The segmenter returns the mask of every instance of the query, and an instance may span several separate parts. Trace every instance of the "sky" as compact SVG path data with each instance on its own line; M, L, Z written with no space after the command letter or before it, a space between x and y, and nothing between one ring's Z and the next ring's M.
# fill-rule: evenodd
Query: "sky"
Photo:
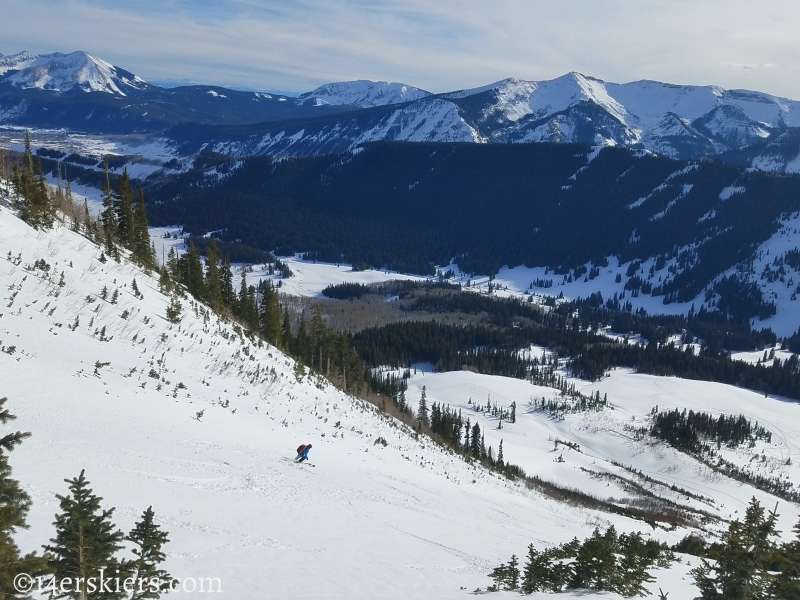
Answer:
M676 83L750 89L800 99L800 3L788 0L563 0L91 0L0 0L0 54L85 50L151 81L184 80L248 89L304 92L326 82L359 79L401 81L435 93L484 85L509 76L533 80L552 79L572 70L617 83L646 79Z

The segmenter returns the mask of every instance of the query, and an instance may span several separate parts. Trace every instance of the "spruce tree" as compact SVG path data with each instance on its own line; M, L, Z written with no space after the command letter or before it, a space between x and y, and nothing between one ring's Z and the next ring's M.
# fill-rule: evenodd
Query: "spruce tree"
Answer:
M167 532L163 531L154 521L154 513L151 506L143 514L141 519L134 527L125 539L135 545L133 552L136 557L132 562L132 577L138 582L130 600L156 599L169 590L170 584L173 579L169 573L158 566L167 558L161 548L169 541ZM150 585L156 580L158 585Z
M281 347L282 343L281 316L277 290L273 286L271 280L267 280L262 296L262 304L260 317L262 334L267 341L274 346ZM322 368L320 364L320 372L322 372Z
M304 313L301 313L298 328L298 332L295 341L295 346L293 350L294 354L305 364L310 364L310 345L307 333L305 317ZM346 359L349 363L349 346Z
M281 331L282 347L286 350L289 346L292 338L291 323L287 305L283 307L283 316L282 320Z
M775 598L780 598L783 600L800 600L800 521L794 526L795 539L788 543L783 544L780 550L777 554L777 560L778 572L769 590Z
M54 594L53 598L72 598L82 600L109 600L127 597L123 587L117 592L100 591L100 580L119 578L123 582L129 575L130 571L128 562L117 558L116 554L123 546L124 535L111 520L115 508L101 509L102 498L94 494L82 470L78 477L64 480L69 484L70 494L57 496L62 511L55 516L56 533L50 545L45 545L49 567L54 571L54 587L60 590L62 579L71 578L72 584L63 588L72 590L66 593ZM97 591L89 592L91 578L95 579ZM81 582L80 591L76 591L76 579Z
M126 167L118 178L116 188L112 194L112 204L116 218L117 232L119 239L124 246L133 251L135 248L133 242L135 238L136 231L136 227L133 210L133 190Z
M142 187L140 186L138 192L133 198L132 214L133 218L133 226L131 232L131 249L134 259L140 264L147 269L154 268L157 263L153 248L150 243L146 206Z
M173 282L166 267L162 265L159 271L159 287L161 292L165 294L171 293L173 289Z
M102 209L100 213L100 221L103 227L104 234L107 248L117 237L117 217L114 206L114 196L112 191L108 166L108 157L106 156L103 163L104 184L101 190L102 194Z
M312 307L311 338L312 354L312 364L319 364L319 373L324 373L323 362L323 355L327 352L328 340L327 329L324 319L322 306L315 303Z
M181 280L186 286L190 294L202 300L205 299L205 284L202 263L199 252L193 242L190 239L188 250L181 258L182 269Z
M83 220L83 228L85 235L91 239L94 238L92 225L92 221L90 213L88 207L88 200L84 198L82 222ZM67 184L69 187L69 182Z
M223 308L223 303L222 288L219 267L219 254L216 240L212 237L206 250L206 257L205 292L207 301L214 311L221 312Z
M482 439L480 426L477 420L476 421L472 428L471 439L470 452L471 456L475 459L480 459L481 455Z
M417 420L424 426L429 426L429 420L428 407L426 395L426 388L427 387L423 386L417 412Z
M11 469L7 454L31 434L17 431L7 434L0 439L0 598L14 598L19 597L14 587L14 578L21 573L26 573L34 577L42 575L48 571L47 564L44 558L33 553L22 555L13 538L19 530L28 528L26 517L32 504L30 498L17 481L11 477ZM17 418L4 407L8 399L4 397L0 399L0 423L5 424Z
M405 390L401 389L398 394L397 403L399 408L402 413L408 412L407 402L405 396Z
M220 270L220 278L223 303L236 315L237 298L233 284L233 277L229 255L225 255L222 262L222 267Z
M245 316L248 311L247 300L248 292L246 267L243 264L240 269L240 276L241 278L238 299L238 312L234 312L240 319L244 320Z
M29 135L26 130L23 159L21 168L14 164L12 182L16 198L14 204L20 218L35 229L47 229L52 227L55 213L54 208L49 199L41 161L38 157L35 161L32 154Z
M692 571L697 586L701 593L698 600L721 600L730 598L740 600L758 600L769 597L765 594L773 584L773 576L767 568L776 553L773 538L777 536L777 512L767 513L754 497L746 509L744 521L735 520L731 524L710 556L716 561L712 563L701 558L701 565Z
M253 285L248 286L245 307L244 323L249 330L254 332L259 330L259 317L256 296L256 291Z
M174 248L171 246L166 259L166 267L169 277L176 283L182 283L182 274L178 257Z
M172 324L177 324L181 322L182 304L178 299L177 295L173 295L166 309L166 319Z
M596 528L591 537L586 539L578 551L575 562L573 579L569 587L574 589L611 590L614 582L617 566L616 562L617 538L615 529L612 525L603 535Z

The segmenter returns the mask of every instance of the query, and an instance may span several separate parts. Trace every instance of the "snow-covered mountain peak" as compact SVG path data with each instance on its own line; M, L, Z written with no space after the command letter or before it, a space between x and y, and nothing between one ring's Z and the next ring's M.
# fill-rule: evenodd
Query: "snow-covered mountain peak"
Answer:
M321 86L310 92L303 94L299 97L300 101L315 100L319 103L338 105L357 105L364 108L402 103L418 100L431 95L429 92L403 83L383 82L376 82L368 80L329 83Z
M0 55L0 78L9 71L17 71L26 66L36 59L37 55L31 53L27 51L23 51L19 53L10 55Z
M104 92L123 96L132 89L141 89L148 85L143 79L81 50L67 54L59 53L37 55L25 52L0 59L0 76L5 75L4 80L14 86L25 89L34 88L62 93L75 89L87 92Z
M480 88L458 92L450 97L464 97L488 91L494 95L494 101L488 104L483 113L485 119L501 117L513 123L528 115L540 118L557 113L583 102L589 102L599 105L620 121L624 123L627 112L624 106L609 95L603 81L577 72L571 72L552 80L532 81L509 78L500 81L484 89Z

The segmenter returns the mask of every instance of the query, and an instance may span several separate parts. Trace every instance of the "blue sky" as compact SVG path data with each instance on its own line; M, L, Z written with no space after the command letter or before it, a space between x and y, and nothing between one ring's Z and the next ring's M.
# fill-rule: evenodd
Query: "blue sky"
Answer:
M197 0L27 0L0 0L0 53L9 54L24 50L39 52L85 50L151 80L181 79L255 89L307 91L324 82L357 79L402 81L436 93L481 85L509 76L530 79L549 79L573 70L618 83L641 79L759 90L800 99L800 4L784 0L513 0Z

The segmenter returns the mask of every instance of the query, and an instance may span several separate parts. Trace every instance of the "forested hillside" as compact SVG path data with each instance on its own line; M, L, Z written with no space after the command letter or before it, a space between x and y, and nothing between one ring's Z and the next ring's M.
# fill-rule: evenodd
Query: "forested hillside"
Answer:
M631 272L630 290L664 297L665 302L693 300L718 275L738 263L746 263L753 250L779 228L778 220L800 209L800 177L792 175L774 175L712 160L685 162L625 149L558 144L502 145L377 143L343 154L306 158L278 159L259 157L237 161L208 153L199 156L190 172L170 179L150 191L152 220L159 224L180 223L193 235L218 230L223 240L236 241L282 254L304 251L309 258L424 274L434 274L434 267L455 260L464 272L492 274L504 265L547 266L557 276L572 279L588 277L613 254L623 263L658 256L652 276L644 283Z

